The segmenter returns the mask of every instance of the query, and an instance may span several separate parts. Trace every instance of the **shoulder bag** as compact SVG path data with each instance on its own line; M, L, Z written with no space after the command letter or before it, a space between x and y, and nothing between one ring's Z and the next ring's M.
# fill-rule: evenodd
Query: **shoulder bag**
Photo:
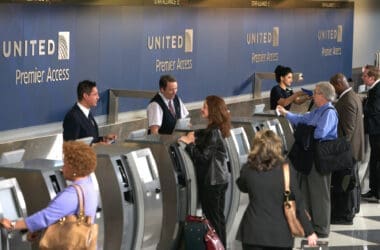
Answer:
M79 185L72 185L76 190L78 196L79 204L79 211L77 215L69 215L62 218L57 222L51 225L47 228L43 234L39 243L39 249L44 250L62 249L69 250L96 250L97 237L98 233L98 225L92 223L92 219L91 216L84 216L84 198L83 191Z
M296 212L296 204L294 199L291 200L290 181L289 165L284 163L283 167L284 183L284 203L283 205L285 217L288 223L289 228L293 237L304 237L305 233L303 228L300 222L297 217Z
M319 141L315 143L315 153L314 151L315 156L314 158L317 171L321 174L328 174L335 171L346 169L351 169L354 164L353 156L350 143L345 137L340 137L333 140L323 141Z

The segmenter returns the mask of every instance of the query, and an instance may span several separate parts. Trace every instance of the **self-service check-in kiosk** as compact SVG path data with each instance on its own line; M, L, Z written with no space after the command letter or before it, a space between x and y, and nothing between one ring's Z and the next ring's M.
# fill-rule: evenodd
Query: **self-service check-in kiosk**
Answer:
M25 201L21 189L18 184L17 180L14 178L10 178L6 179L2 178L0 181L0 218L5 218L9 219L13 221L23 218L27 215ZM27 250L31 249L30 243L26 241L26 237L19 231L8 232L6 229L1 229L1 250L10 250L14 249L21 250Z
M156 249L160 236L162 225L162 198L160 182L156 162L149 148L126 147L118 145L113 145L105 146L99 145L94 148L97 153L98 163L96 174L100 190L103 208L104 224L105 229L104 238L104 249L121 250L151 250Z
M7 178L14 177L17 179L25 199L28 215L30 215L46 207L53 198L68 185L61 172L63 165L62 161L43 159L34 159L0 166L0 176L7 177ZM99 250L103 248L103 234L104 236L103 217L101 211L101 203L99 202L98 210L96 216L95 221L99 226L98 241L97 246ZM96 190L99 190L98 185L94 174L91 174L91 178L94 184ZM37 246L33 246L35 249Z
M243 127L239 127L231 129L231 136L229 140L230 142L229 149L234 150L238 157L238 161L239 163L238 167L234 167L231 173L231 181L229 186L230 192L231 197L232 196L229 214L227 222L227 245L235 240L238 228L247 206L248 206L249 200L248 194L242 193L238 188L235 181L239 178L240 174L241 167L246 163L250 150L250 145L247 136ZM230 147L232 143L233 147Z
M28 213L30 215L46 207L50 201L52 199L67 186L60 169L63 165L62 161L58 161L42 159L35 159L16 163L0 166L0 176L8 178L15 177L17 180L24 196Z
M286 139L282 126L278 118L277 117L267 118L269 117L255 116L253 117L232 117L231 122L234 127L243 127L246 132L248 138L251 145L253 144L253 140L256 132L257 132L263 129L269 129L275 132L281 139L283 143L284 151L285 153L289 151L288 145Z
M160 178L162 194L163 210L162 218L163 224L159 243L157 249L167 250L169 249L176 250L180 248L181 234L186 215L196 213L197 205L197 189L194 168L191 160L185 150L185 145L182 143L177 143L178 136L166 135L143 135L145 136L129 137L123 146L129 146L141 148L149 147L157 163L158 173Z
M284 137L283 135L284 140L283 140L285 152L289 152L292 147L294 143L294 132L292 124L283 116L278 116L274 110L267 110L269 111L264 111L256 113L253 114L253 117L268 119L268 120L277 119L281 125L282 130Z

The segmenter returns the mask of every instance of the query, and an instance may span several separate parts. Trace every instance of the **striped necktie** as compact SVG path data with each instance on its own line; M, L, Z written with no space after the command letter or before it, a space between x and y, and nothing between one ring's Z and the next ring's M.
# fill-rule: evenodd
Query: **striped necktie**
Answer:
M173 106L172 100L169 100L168 106L169 110L174 117L176 116L176 114L175 110Z

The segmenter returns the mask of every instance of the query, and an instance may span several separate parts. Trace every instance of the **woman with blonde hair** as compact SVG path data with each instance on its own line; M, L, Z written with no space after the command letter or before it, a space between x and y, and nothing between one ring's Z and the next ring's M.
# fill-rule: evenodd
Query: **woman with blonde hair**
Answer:
M253 147L249 155L247 163L243 167L237 182L239 189L243 192L249 194L249 204L242 219L237 236L238 240L242 241L243 246L243 250L286 249L292 249L294 242L294 238L291 233L286 219L284 215L283 205L284 201L284 183L283 166L286 162L282 153L282 141L272 130L263 130L256 133L253 144ZM295 172L289 167L290 175L290 189L293 195L297 205L297 215L304 229L309 245L316 245L317 237L309 220L304 208L302 196L298 188Z

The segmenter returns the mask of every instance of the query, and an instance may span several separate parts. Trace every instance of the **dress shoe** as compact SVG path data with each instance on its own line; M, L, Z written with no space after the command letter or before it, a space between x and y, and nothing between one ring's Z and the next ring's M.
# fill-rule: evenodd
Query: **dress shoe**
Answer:
M366 192L368 193L362 194L361 193L361 197L364 198L371 198L375 196L373 192L371 191Z

